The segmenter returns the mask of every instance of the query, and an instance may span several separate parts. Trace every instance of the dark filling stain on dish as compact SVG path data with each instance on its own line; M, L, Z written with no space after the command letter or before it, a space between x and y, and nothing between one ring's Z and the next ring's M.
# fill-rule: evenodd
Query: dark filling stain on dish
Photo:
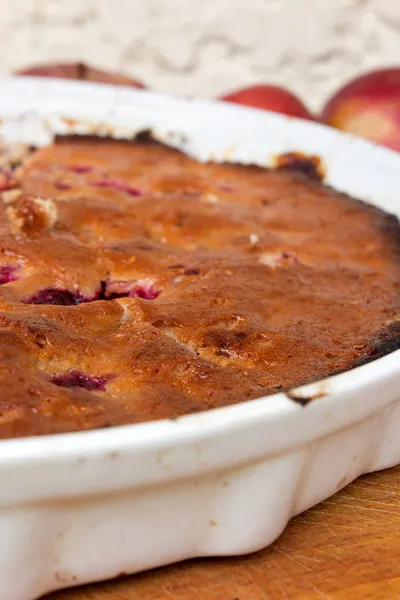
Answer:
M318 391L314 394L308 396L298 395L294 390L286 392L286 397L303 407L307 406L311 401L319 399L327 396L328 392Z

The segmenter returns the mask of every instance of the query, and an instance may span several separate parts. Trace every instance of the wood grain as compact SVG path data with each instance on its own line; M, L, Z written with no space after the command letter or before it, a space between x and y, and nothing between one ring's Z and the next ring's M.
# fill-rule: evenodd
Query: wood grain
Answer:
M228 559L207 559L192 561L115 581L83 587L50 595L45 600L322 600L395 600L400 598L400 467L362 477L333 497L294 519L276 543L266 550L250 556Z

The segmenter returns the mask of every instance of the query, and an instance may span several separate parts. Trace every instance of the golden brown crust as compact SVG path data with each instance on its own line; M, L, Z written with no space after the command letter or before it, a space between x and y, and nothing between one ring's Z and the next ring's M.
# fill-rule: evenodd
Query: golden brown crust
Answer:
M163 145L82 138L63 140L31 155L10 177L14 192L5 191L0 206L0 360L0 438L96 428L177 416L255 398L339 371L371 358L385 342L393 349L399 336L394 329L399 313L400 241L398 219L328 188L299 172L292 172L287 159L282 170L269 170L251 166L201 163Z

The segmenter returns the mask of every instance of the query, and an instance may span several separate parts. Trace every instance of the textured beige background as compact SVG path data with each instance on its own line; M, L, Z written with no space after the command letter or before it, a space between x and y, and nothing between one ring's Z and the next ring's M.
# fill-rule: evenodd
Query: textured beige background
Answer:
M354 74L372 67L400 62L400 0L0 0L0 33L2 46L0 69L4 72L36 61L80 59L137 75L155 89L180 93L210 96L253 82L277 82L293 88L314 108L319 106L328 93Z

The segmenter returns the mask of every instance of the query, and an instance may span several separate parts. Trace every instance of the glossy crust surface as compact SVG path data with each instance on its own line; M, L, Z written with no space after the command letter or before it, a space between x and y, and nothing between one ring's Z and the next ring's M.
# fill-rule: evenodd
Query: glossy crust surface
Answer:
M280 170L228 164L203 163L141 136L134 142L81 138L64 139L12 162L12 169L3 165L0 244L0 437L4 438L97 428L178 416L257 398L347 369L398 347L400 237L397 219L359 201L334 191L317 182L309 165L285 160Z

